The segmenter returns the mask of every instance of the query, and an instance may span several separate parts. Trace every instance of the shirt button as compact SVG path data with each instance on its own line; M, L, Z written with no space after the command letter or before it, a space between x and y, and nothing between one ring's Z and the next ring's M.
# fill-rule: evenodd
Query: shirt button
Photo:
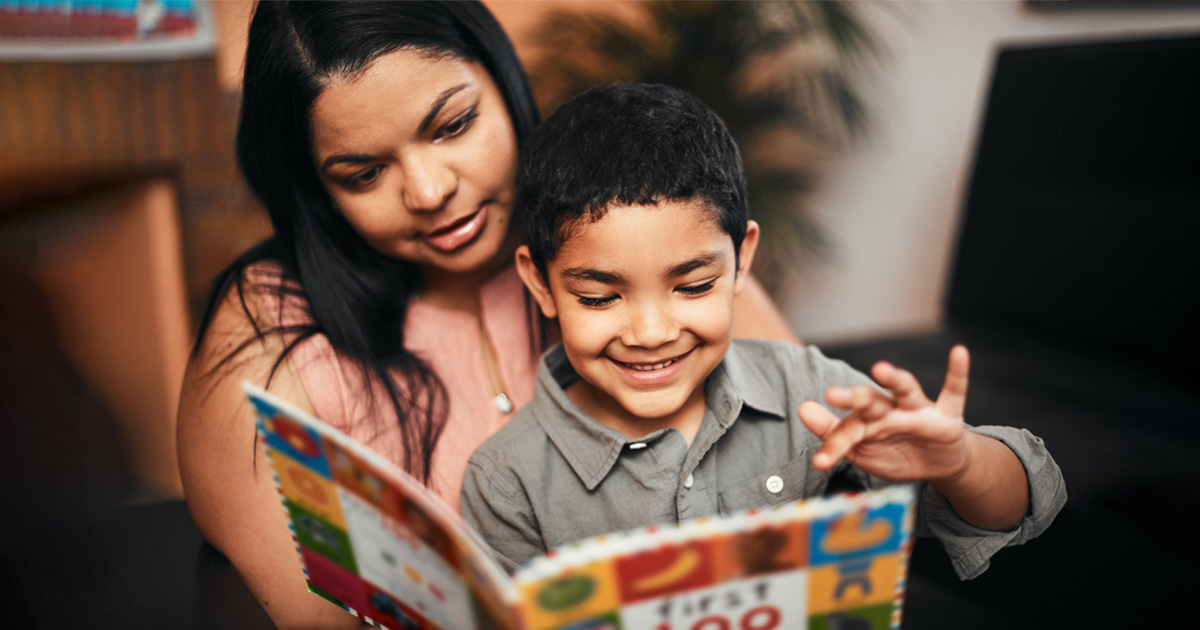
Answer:
M683 484L686 489L690 489L694 483L694 475L690 473L684 481Z
M639 443L633 443L629 444L630 450L637 450L642 449L647 447L646 443L637 442Z
M778 494L784 489L784 483L782 478L776 475L772 475L765 481L765 486L768 491L773 494Z

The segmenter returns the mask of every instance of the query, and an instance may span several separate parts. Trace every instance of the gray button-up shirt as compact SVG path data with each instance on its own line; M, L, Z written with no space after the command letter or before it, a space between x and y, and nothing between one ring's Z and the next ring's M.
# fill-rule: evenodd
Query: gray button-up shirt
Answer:
M496 550L510 571L555 547L595 535L768 506L823 494L834 474L843 473L867 489L888 484L842 462L832 471L818 471L810 462L822 442L794 416L801 402L822 399L826 387L873 383L868 377L840 361L828 359L816 348L773 342L735 340L723 361L705 381L707 410L690 449L678 430L662 429L635 440L588 417L566 396L565 389L578 378L559 345L542 356L533 401L477 450L468 463L461 499L463 517ZM994 437L1011 448L1024 465L1029 480L1031 510L1015 529L1001 532L980 529L963 521L939 492L922 483L916 532L940 538L961 578L971 578L986 570L991 556L1001 548L1037 537L1050 523L1067 499L1061 473L1039 438L1025 430L1008 427L970 427L973 431Z

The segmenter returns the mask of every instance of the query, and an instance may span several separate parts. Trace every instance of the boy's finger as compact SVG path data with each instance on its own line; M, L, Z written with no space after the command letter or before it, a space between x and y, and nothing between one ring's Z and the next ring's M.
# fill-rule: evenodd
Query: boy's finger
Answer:
M827 470L831 468L862 440L866 429L866 422L856 414L852 413L843 418L826 437L822 448L814 455L813 462L814 467L821 470Z
M856 397L858 403L855 407L856 415L868 422L878 420L896 408L895 402L890 396L871 387L861 385L861 390Z
M865 385L858 385L847 387L829 387L825 393L826 402L831 406L836 408L855 411L863 415L869 420L876 419L889 410L894 406L889 396L873 387Z
M932 403L924 394L918 381L912 373L886 362L881 361L872 366L872 376L882 386L891 391L897 405L906 408L917 408L926 406Z
M944 383L938 397L937 405L942 412L953 417L961 417L964 410L969 381L969 369L970 365L969 354L965 346L957 345L950 350L948 366Z
M802 423L817 437L822 438L831 431L838 421L837 416L816 401L807 401L798 407L798 416Z
M871 386L859 385L848 388L852 412L867 422L876 420L884 416L895 408L895 404L890 395Z

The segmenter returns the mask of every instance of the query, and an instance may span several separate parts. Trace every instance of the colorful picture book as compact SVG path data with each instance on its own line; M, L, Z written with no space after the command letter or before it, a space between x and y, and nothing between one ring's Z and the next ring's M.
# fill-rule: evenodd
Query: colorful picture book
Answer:
M493 558L485 543L442 501L394 465L343 434L251 384L243 385L256 413L260 438L268 457L310 589L375 626L403 630L697 630L887 629L899 627L916 505L912 486L900 485L877 491L792 502L768 509L596 537L554 550L510 577Z

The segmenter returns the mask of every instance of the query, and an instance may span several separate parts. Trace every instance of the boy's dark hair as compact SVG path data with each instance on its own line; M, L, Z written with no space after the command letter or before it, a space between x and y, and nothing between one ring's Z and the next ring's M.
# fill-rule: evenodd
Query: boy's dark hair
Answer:
M720 228L732 237L736 255L745 236L748 217L746 184L739 151L721 119L695 96L665 85L631 84L608 84L593 88L564 104L531 135L522 151L517 186L518 217L534 263L543 273L578 220L594 222L602 218L610 205L655 205L658 200L703 200L709 205Z

